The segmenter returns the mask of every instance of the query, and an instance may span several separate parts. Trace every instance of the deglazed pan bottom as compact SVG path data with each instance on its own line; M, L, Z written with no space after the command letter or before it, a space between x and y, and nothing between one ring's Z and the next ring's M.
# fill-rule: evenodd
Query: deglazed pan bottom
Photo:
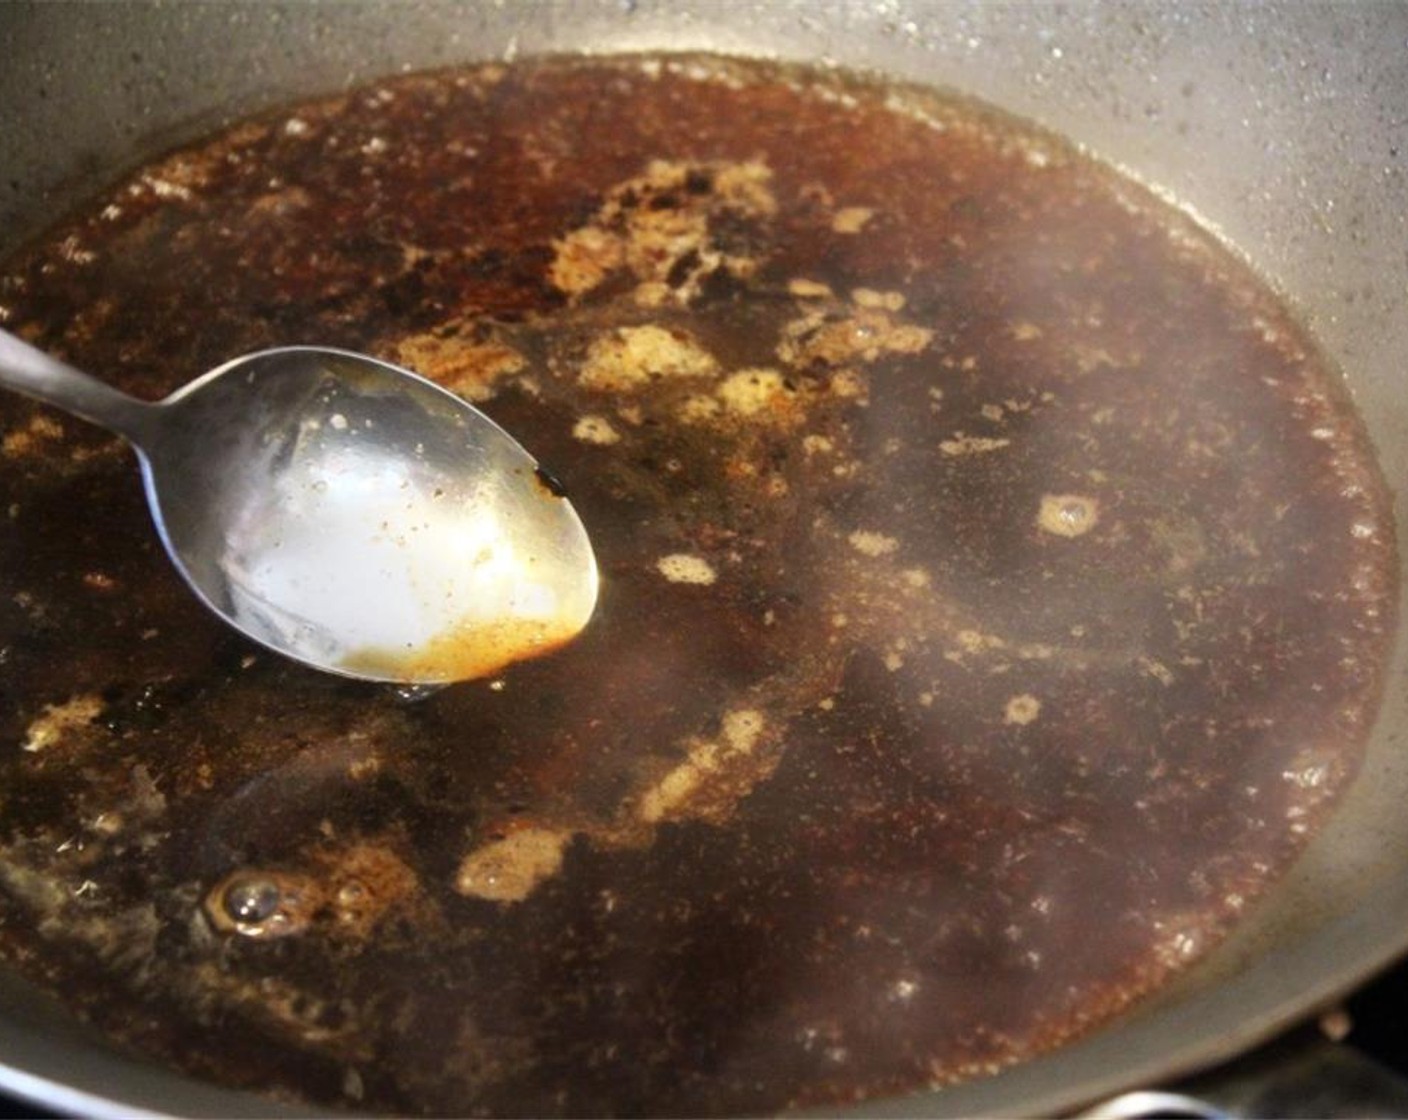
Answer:
M1390 513L1359 426L1310 344L1245 268L1184 219L1053 139L956 102L732 64L661 61L520 67L387 83L252 123L148 169L13 267L5 290L13 324L136 391L162 392L219 357L299 334L397 357L484 403L562 476L593 532L607 579L601 616L584 641L552 660L415 704L274 663L213 628L132 530L142 519L130 467L112 444L21 406L6 413L11 554L27 558L5 622L17 711L5 802L9 941L99 1023L205 1077L389 1111L720 1112L828 1103L986 1075L1080 1034L1199 957L1291 858L1349 777L1375 701L1396 598Z

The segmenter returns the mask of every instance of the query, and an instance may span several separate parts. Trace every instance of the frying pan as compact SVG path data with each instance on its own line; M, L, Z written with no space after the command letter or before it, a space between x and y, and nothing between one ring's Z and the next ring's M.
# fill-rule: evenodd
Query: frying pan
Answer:
M1286 297L1342 369L1370 431L1390 486L1408 476L1408 64L1408 6L1397 4L994 4L890 0L672 4L633 0L566 0L501 4L9 5L1 6L0 252L13 246L141 158L251 110L402 70L538 52L695 49L828 62L959 89L1049 126L1168 194L1238 248ZM1408 949L1408 742L1408 644L1400 628L1383 704L1360 779L1290 874L1219 948L1159 995L1082 1041L993 1077L943 1091L866 1105L867 1115L1051 1114L1132 1086L1158 1083L1237 1053L1333 1000ZM0 975L0 1086L58 1110L90 1114L269 1114L269 1102L216 1089L117 1056L14 977ZM1396 498L1400 556L1408 557L1408 514Z

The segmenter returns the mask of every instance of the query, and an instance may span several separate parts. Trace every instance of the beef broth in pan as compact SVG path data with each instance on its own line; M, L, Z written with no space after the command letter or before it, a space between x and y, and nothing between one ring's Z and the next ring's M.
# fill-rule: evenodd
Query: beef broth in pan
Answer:
M128 452L107 434L10 396L0 406L0 951L121 1044L209 1079L327 1105L425 1114L718 1114L835 1103L986 1075L1085 1033L1202 956L1293 860L1356 771L1379 693L1398 589L1387 493L1336 374L1249 267L1172 207L1054 137L957 98L761 63L678 56L534 61L404 77L254 119L147 166L0 268L0 322L125 390L156 397L235 354L290 342L339 345L404 363L477 402L540 457L584 517L603 571L599 612L580 640L545 659L419 698L317 674L253 647L203 612L159 554Z

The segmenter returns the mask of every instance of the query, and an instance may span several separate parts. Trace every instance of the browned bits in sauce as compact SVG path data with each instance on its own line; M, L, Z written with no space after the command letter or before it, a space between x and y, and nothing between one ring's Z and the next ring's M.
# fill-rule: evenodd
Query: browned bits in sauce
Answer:
M1358 422L1314 347L1250 272L1182 216L1054 139L967 103L815 73L703 57L533 62L403 78L261 118L154 163L0 268L6 325L134 393L156 396L241 351L313 341L403 360L478 402L556 472L592 535L604 578L598 616L580 640L541 659L407 703L392 692L318 675L251 648L195 605L154 546L131 463L114 440L9 397L0 402L0 949L122 1041L209 1079L406 1114L749 1113L894 1093L983 1075L1056 1046L1114 1014L1204 952L1295 856L1353 773L1376 700L1396 596L1388 504Z

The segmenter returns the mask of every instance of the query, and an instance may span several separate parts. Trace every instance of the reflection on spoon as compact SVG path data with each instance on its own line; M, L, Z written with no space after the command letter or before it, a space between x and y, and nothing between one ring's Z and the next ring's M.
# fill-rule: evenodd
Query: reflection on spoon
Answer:
M337 350L297 347L260 352L229 362L157 404L131 398L0 331L0 383L115 431L137 448L153 516L169 554L197 595L230 624L269 647L319 669L370 680L427 685L475 678L559 648L581 633L595 609L599 576L587 533L561 488L518 443L481 412L425 379L374 359Z

